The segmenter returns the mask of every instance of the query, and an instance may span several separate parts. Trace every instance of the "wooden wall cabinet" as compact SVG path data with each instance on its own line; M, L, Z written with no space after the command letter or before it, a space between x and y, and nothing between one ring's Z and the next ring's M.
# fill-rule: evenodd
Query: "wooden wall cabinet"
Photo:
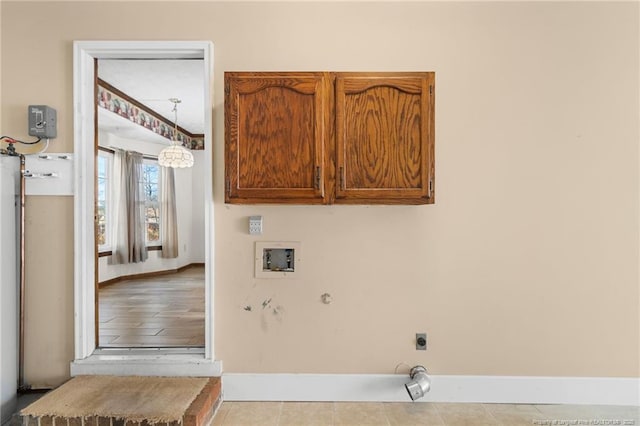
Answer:
M278 73L226 72L225 77L225 202L230 203L361 204L429 204L434 202L434 72L392 73Z

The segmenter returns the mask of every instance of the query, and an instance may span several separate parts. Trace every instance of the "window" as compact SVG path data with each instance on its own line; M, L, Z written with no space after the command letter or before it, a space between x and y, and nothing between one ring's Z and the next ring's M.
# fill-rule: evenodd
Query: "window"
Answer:
M159 201L160 189L160 169L157 161L145 159L143 163L143 169L141 185L143 199L145 204L145 216L146 242L147 246L158 246L161 244L160 233L160 205Z
M110 246L109 237L108 208L109 194L109 176L111 168L111 155L100 151L98 155L98 161L97 166L98 170L97 183L96 210L97 218L97 227L96 232L99 251L104 251L108 250Z
M161 246L160 231L160 169L156 160L145 159L139 184L144 205L146 246ZM112 173L112 162L113 154L99 150L97 166L97 185L96 204L97 226L96 233L99 252L107 252L111 250L109 215L111 199L109 199L112 181L110 178Z

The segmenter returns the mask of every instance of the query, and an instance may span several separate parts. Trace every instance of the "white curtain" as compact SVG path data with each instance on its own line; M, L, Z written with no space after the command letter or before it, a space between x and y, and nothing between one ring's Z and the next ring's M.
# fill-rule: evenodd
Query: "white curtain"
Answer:
M112 164L110 200L110 205L108 222L110 225L110 239L112 246L112 253L108 260L108 264L117 264L128 263L128 242L126 200L126 155L124 151L120 150L115 150Z
M161 255L162 258L174 258L178 257L179 251L177 223L175 187L174 169L170 167L160 167L161 171L160 218L161 216L161 232L160 230L162 248Z
M110 216L111 230L112 254L108 260L108 264L119 264L144 262L148 257L145 234L145 205L141 189L142 165L142 154L134 152L119 150L115 150L113 160L111 193L112 207Z

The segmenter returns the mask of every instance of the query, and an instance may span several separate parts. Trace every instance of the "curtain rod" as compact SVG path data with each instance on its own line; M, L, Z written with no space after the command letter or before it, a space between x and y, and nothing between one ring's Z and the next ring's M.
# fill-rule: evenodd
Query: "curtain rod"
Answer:
M111 148L108 147L98 146L98 150L101 151L108 152L114 154L115 152L115 150ZM157 161L159 157L150 155L143 154L143 158L148 160L152 160Z

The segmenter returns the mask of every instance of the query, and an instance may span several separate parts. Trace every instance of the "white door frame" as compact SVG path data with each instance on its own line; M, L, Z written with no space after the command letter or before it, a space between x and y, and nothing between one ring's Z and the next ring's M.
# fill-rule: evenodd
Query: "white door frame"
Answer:
M93 370L84 368L89 364L103 372L105 357L93 354L96 348L95 325L95 272L94 187L95 165L94 137L95 133L94 106L94 59L156 58L173 59L202 58L204 65L205 143L204 188L205 224L205 353L182 356L168 355L162 358L163 370L157 374L167 373L167 362L173 365L172 374L195 375L199 374L218 375L221 371L221 364L215 361L213 342L213 257L214 243L212 177L212 101L213 45L210 41L75 41L73 70L75 195L74 200L74 332L75 352L71 370L72 374L91 374ZM126 363L134 359L138 367L148 356L132 353L131 356L119 356L112 372L107 370L104 374L126 374ZM139 374L155 375L152 367L147 371L133 370ZM182 362L188 364L183 370L177 365ZM152 358L158 360L158 352ZM115 358L110 357L112 364Z

